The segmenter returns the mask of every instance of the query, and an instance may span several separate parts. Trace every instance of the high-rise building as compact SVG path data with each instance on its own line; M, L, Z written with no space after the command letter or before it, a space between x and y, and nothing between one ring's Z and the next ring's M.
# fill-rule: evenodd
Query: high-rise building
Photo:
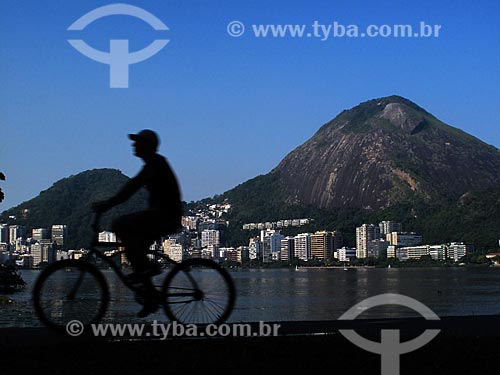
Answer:
M286 236L282 235L278 230L270 235L270 244L271 258L274 260L280 260L281 258L281 242L285 237Z
M5 243L5 244L9 243L9 226L6 224L0 224L0 243Z
M54 224L56 225L52 225L52 232L51 230L52 236L52 241L56 243L59 246L63 246L66 244L67 240L67 226L65 225L58 225Z
M203 247L207 247L210 245L218 247L220 246L220 234L219 230L211 229L206 229L201 232L201 246Z
M274 259L280 259L281 244L281 240L285 238L280 232L272 229L265 229L261 230L261 234L260 238L263 245L263 253L262 258L263 262L268 262Z
M374 224L364 224L356 228L356 254L357 258L368 258L368 243L373 240L380 238L380 230L379 226L375 226Z
M250 237L248 249L249 247L249 256L250 260L262 260L263 252L263 245L262 241L258 238L251 238Z
M367 257L372 257L377 258L383 255L387 256L387 249L390 244L388 241L379 238L379 239L372 240L367 242Z
M388 233L397 232L401 232L402 230L402 224L394 221L383 221L379 223L380 234L382 238L386 238L385 237Z
M217 219L211 219L206 221L202 221L197 224L198 232L200 235L206 230L216 230L219 232L218 237L219 245L224 245L226 242L227 222L223 220Z
M163 242L163 252L167 255L173 260L177 262L181 262L183 259L183 249L182 245L178 244L175 239L165 239Z
M9 228L9 242L11 243L15 243L16 240L20 238L23 238L25 234L25 228L24 226L16 225L10 225Z
M236 249L238 252L238 261L244 266L248 265L250 259L249 256L249 247L247 246L241 246Z
M300 259L303 260L307 260L311 258L311 234L309 233L301 233L294 237L294 245L295 257Z
M49 239L45 239L31 245L31 254L33 257L33 265L36 266L40 265L42 263L51 263L56 262L57 252L53 245L52 241Z
M333 236L331 232L323 231L319 231L311 235L311 258L318 259L331 259L333 256Z
M343 247L343 236L341 232L337 231L333 231L333 250L334 252Z
M294 237L288 236L281 240L281 260L287 261L293 259L295 255L294 252L294 246L295 240L294 242Z
M36 241L40 241L44 239L48 239L48 230L45 228L33 228L32 231L32 239Z

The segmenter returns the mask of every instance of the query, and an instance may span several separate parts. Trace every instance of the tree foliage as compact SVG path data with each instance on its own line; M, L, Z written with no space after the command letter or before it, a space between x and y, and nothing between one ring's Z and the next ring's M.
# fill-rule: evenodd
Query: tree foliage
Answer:
M32 228L45 228L50 229L55 224L65 224L68 228L67 248L80 248L88 245L92 238L91 223L93 219L93 213L91 209L91 203L100 200L106 199L114 195L129 178L119 171L112 169L94 169L60 180L47 190L41 192L39 196L3 212L0 217L0 222L25 226L29 234ZM145 207L147 197L145 192L141 191L129 201L111 210L103 218L103 228L108 229L112 219L118 215Z

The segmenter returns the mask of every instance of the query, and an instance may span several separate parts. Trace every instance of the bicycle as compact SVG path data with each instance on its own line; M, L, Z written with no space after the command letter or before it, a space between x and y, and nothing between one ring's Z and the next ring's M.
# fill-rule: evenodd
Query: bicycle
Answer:
M42 271L35 283L33 290L34 309L39 319L46 327L65 332L67 324L74 320L79 321L82 327L86 328L101 321L105 315L110 301L110 293L106 278L97 265L99 261L114 272L125 286L135 293L137 302L142 303L146 297L146 291L139 285L132 282L122 270L117 259L125 252L119 249L112 257L105 254L101 248L121 248L123 243L98 242L100 214L96 214L92 227L94 234L91 244L85 257L80 259L63 259L50 264ZM155 285L154 298L170 320L183 324L222 324L230 315L235 304L236 294L233 280L227 271L214 261L209 259L193 258L177 262L158 250L150 250L149 254L159 264L166 275L161 285Z

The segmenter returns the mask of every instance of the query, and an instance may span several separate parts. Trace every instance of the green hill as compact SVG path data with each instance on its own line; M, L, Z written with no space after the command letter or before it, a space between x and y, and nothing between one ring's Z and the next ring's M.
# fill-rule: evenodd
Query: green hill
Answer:
M91 239L92 233L90 226L92 218L91 202L106 199L114 195L129 178L116 169L94 169L62 179L46 190L41 192L39 196L3 212L0 217L0 222L5 223L23 225L30 231L34 228L46 228L50 229L53 224L64 224L68 226L68 240L66 248L79 248L87 245ZM118 215L140 209L146 206L146 191L141 191L125 203L110 210L103 218L103 228L108 227L112 218ZM15 219L8 217L15 216Z

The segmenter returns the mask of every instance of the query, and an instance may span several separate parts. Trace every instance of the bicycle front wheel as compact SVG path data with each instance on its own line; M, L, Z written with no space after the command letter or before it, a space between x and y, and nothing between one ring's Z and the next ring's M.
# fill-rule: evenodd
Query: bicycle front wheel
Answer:
M45 268L39 276L34 286L33 297L35 312L42 323L48 327L60 331L64 331L71 335L76 335L92 324L100 321L105 314L109 300L109 290L105 279L101 272L90 263L80 260L62 260L51 264Z
M235 289L233 281L228 272L214 261L206 259L189 259L175 266L166 277L162 291L162 298L166 315L172 320L184 324L220 324L227 320L232 311L235 301Z

